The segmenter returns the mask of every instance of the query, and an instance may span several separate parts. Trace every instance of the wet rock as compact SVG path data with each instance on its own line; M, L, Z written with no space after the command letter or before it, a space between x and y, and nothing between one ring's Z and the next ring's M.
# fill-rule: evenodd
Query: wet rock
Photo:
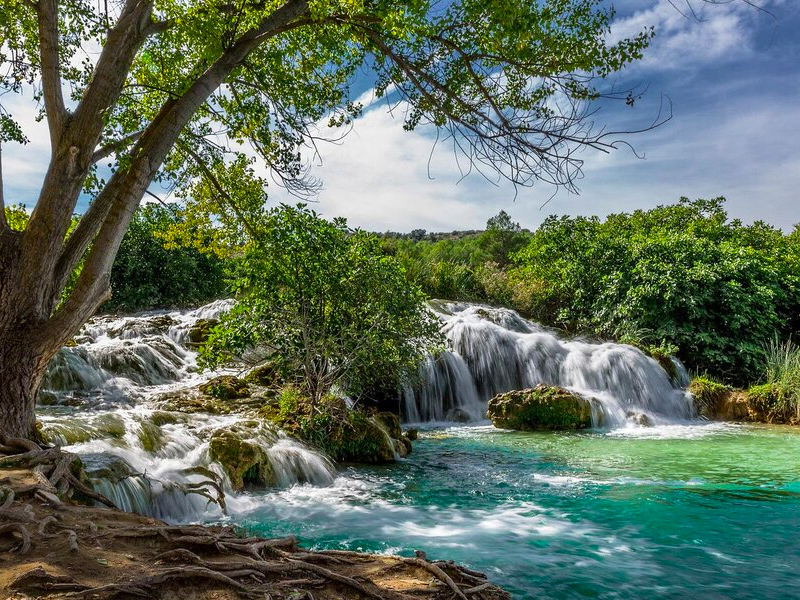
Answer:
M204 384L199 386L199 392L220 400L228 400L244 398L250 396L250 388L247 382L234 376L227 375L217 377Z
M449 410L445 416L445 420L454 422L463 423L467 423L471 421L471 416L467 412L460 408L456 407Z
M520 430L543 430L580 429L592 427L592 413L590 401L562 388L540 384L534 388L500 394L491 399L488 406L488 415L495 427Z
M240 490L246 487L263 487L275 485L275 474L267 453L254 439L253 432L261 425L256 421L248 421L217 430L213 433L209 445L209 458L220 464L228 476L233 489Z
M652 427L652 422L649 416L643 413L639 413L631 411L626 414L626 419L631 423L637 425L641 427Z
M212 329L220 322L216 319L198 319L190 329L187 335L187 341L186 345L190 347L195 347L205 343L208 339Z
M418 438L419 433L417 429L413 428L409 428L405 433L404 436L411 441L416 441Z

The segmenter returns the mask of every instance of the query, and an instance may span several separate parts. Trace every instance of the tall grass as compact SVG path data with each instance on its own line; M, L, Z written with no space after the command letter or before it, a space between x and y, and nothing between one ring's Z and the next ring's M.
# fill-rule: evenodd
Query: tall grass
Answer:
M800 419L800 346L790 339L782 342L776 338L771 341L765 348L765 370L764 377L767 384L774 386L780 390L781 409L787 413L795 413Z

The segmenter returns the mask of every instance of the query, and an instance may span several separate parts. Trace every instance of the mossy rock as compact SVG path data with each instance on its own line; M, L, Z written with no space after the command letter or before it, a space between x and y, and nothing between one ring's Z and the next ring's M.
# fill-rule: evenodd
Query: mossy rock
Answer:
M800 423L800 403L780 385L772 383L751 387L747 393L751 418L758 421L770 423L793 424Z
M183 414L177 412L165 411L154 411L150 417L150 421L155 425L159 427L166 425L170 425L187 422L188 418Z
M164 445L164 436L159 426L152 422L144 421L139 424L139 431L137 432L137 436L142 447L146 452L153 453L158 452Z
M219 322L217 319L200 319L188 330L186 346L198 346L204 343L209 339L211 331Z
M199 386L200 392L207 395L220 400L227 400L245 398L250 396L251 391L247 382L234 376L226 375L214 378L206 383Z
M709 378L701 376L693 379L690 384L689 391L693 396L696 412L700 415L707 418L714 419L719 418L718 415L723 412L723 408L727 403L727 399L734 390L732 387Z
M162 409L167 412L176 412L188 414L198 413L221 414L229 414L234 411L234 407L226 402L200 393L197 389L191 388L183 389L165 393L159 396L157 401Z
M265 450L251 439L252 429L258 426L258 422L247 422L214 431L209 444L209 458L220 464L230 479L231 485L234 490L240 490L246 487L266 487L275 485L276 481L274 471Z
M264 387L273 387L281 385L284 379L283 375L277 367L271 363L266 363L252 369L245 377L245 381L253 385Z
M568 430L589 428L592 424L592 413L590 401L559 387L540 384L533 388L500 394L491 399L488 406L488 415L495 427L519 430Z
M312 406L312 401L293 388L287 388L282 391L275 400L262 408L260 415L274 423L288 435L315 446L337 461L371 464L393 462L398 457L406 456L410 451L410 441L403 437L398 417L391 413L372 414L360 408L349 409L343 399L333 396L325 397Z

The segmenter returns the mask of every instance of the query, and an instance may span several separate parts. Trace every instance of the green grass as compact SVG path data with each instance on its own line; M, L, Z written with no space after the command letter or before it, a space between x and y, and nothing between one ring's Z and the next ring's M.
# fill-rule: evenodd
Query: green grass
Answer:
M800 346L791 340L782 341L775 339L765 347L764 385L751 388L751 396L758 396L769 399L773 405L773 411L786 417L800 419Z

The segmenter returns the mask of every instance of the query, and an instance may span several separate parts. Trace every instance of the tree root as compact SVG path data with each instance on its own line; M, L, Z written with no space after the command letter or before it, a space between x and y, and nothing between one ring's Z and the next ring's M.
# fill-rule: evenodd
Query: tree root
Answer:
M0 455L0 467L10 467L32 469L41 484L35 487L51 495L57 491L66 494L72 488L84 496L112 508L116 508L115 504L109 499L79 480L71 471L71 465L78 458L75 454L63 452L59 446L43 447L30 440L8 437L0 433Z
M17 549L20 554L25 554L30 550L31 544L30 536L26 527L20 523L7 523L9 524L0 525L0 535L7 533L17 532L21 535L22 539L21 545Z

